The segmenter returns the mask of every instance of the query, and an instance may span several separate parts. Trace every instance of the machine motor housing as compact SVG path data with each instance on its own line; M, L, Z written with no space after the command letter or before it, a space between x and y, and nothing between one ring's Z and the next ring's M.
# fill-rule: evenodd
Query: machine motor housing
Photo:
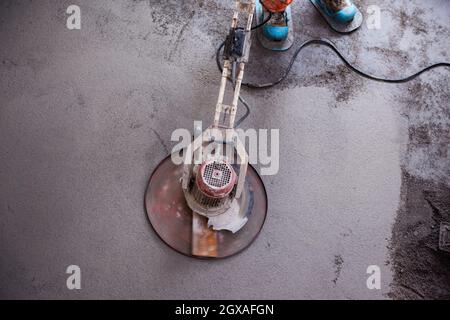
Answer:
M187 191L186 198L189 206L195 211L202 215L209 216L215 216L225 212L230 206L236 192L237 175L233 167L225 160L212 159L204 161L201 165L194 167L191 181Z

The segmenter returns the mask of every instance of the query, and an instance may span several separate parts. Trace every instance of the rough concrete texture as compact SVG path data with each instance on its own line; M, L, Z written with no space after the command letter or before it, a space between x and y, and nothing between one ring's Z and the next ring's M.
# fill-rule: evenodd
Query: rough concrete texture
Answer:
M243 95L254 108L244 124L245 128L280 128L280 170L277 175L263 177L269 197L268 220L259 238L246 252L224 261L199 261L179 255L163 244L150 228L143 206L144 191L151 172L171 149L170 135L177 128L193 129L193 119L211 122L220 79L214 60L215 50L227 33L231 17L232 0L140 1L8 1L0 3L0 146L0 298L146 298L150 299L283 298L364 299L449 297L448 258L436 250L435 233L427 221L437 210L447 215L450 181L450 130L448 69L434 70L407 84L393 85L370 82L348 71L329 49L314 47L304 50L287 80L271 90L243 90ZM435 62L448 61L450 2L445 0L418 1L376 1L382 12L381 30L369 30L366 25L351 35L343 36L333 33L308 1L294 2L296 45L314 36L331 38L354 65L373 74L399 78ZM246 75L248 81L267 82L283 71L293 51L282 54L265 51L255 41ZM73 32L65 28L68 4L78 4L82 11L82 30ZM69 291L66 287L66 267L73 264L82 267L82 290ZM367 290L367 266L378 265L382 271L382 290ZM422 237L428 239L431 250L407 228L412 217L422 222ZM422 264L419 271L414 264L433 255L432 265ZM363 0L357 1L363 13L372 2ZM415 252L419 247L423 255L413 257L404 252ZM430 203L423 199L423 190L431 194Z

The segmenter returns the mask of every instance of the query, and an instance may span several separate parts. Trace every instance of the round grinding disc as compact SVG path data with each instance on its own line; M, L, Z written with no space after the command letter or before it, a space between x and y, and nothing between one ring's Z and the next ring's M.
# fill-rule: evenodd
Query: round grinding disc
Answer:
M185 255L201 258L225 258L240 252L249 246L256 238L264 224L267 212L267 195L262 181L255 169L249 165L247 171L244 190L240 198L236 200L239 207L240 215L249 219L242 229L235 233L228 231L214 231L207 226L207 218L193 213L186 203L180 180L182 176L183 166L173 164L170 155L157 166L152 174L145 195L145 205L148 217L153 228L159 237L171 248Z

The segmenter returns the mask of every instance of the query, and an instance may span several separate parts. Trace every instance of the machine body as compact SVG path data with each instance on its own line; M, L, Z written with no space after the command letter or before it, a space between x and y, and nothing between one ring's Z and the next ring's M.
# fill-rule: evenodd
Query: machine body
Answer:
M182 187L188 204L195 214L201 215L209 219L208 223L215 231L226 230L233 232L239 231L245 224L248 218L237 214L236 200L242 196L248 164L248 155L234 127L244 69L249 57L251 42L251 31L255 6L255 0L236 1L232 24L225 43L224 54L224 63L218 99L216 106L213 124L204 132L199 135L187 149L184 161L184 168L182 182ZM233 88L233 92L229 103L225 102L227 86L231 81ZM239 26L240 21L244 21L244 27ZM217 218L211 220L212 216Z
M250 245L259 233L264 223L267 211L267 197L263 183L255 169L248 164L248 157L245 147L235 129L235 123L245 65L248 61L250 51L252 26L255 9L255 0L236 0L231 26L225 43L223 69L213 122L205 131L195 130L193 142L183 151L184 157L182 166L171 163L169 156L153 172L146 192L145 203L150 222L158 235L171 247L184 254L201 258L223 258L238 253Z

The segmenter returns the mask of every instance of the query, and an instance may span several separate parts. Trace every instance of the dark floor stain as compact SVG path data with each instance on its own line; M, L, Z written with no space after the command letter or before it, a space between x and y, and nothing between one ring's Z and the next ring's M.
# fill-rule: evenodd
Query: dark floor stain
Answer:
M439 227L441 222L450 222L450 187L412 177L407 173L403 171L402 192L402 205L399 210L396 222L393 229L392 248L393 267L395 272L393 285L390 297L397 299L450 299L450 254L443 252L439 250Z
M141 128L143 125L142 123L133 122L130 126L130 128L134 130L135 129Z
M353 235L353 231L350 229L346 230L348 231L342 232L341 231L340 236L344 238L345 238L349 237Z
M356 93L361 90L362 83L362 79L357 76L344 65L338 65L335 69L331 71L327 71L319 75L310 77L305 79L305 85L311 85L329 88L334 91L335 98L337 102L343 102L347 101Z
M341 255L335 255L334 259L335 273L335 278L333 279L333 283L336 284L340 276L342 269L344 261Z
M435 73L429 75L427 82L421 81L416 81L412 82L407 86L406 91L399 99L404 106L403 115L408 119L409 125L409 140L408 151L404 161L405 168L412 174L420 177L427 176L432 176L436 182L449 184L450 178L450 158L448 157L450 148L450 110L447 103L450 99L450 84L446 78L443 74Z
M417 34L428 34L428 28L429 28L426 22L420 17L425 15L424 14L423 9L417 8L415 8L411 14L408 14L405 10L401 9L398 14L400 22L400 26L403 28L412 28L414 33Z
M183 38L184 33L195 14L195 11L191 11L191 12L188 16L188 20L183 24L178 34L171 50L168 57L168 61L172 61L173 56L178 50L179 45L181 42Z

